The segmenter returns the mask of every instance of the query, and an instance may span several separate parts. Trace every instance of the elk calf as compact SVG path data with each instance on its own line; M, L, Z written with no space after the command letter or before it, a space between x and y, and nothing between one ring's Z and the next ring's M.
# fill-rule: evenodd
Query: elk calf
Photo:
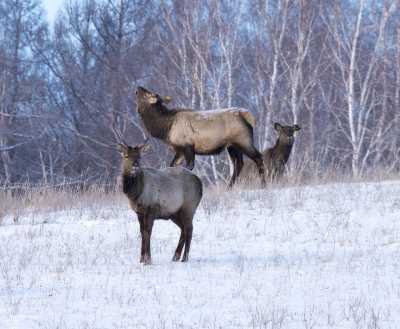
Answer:
M266 175L270 181L281 177L284 171L292 149L294 141L294 132L301 130L300 126L296 124L292 126L283 126L279 123L275 123L274 126L275 129L278 133L278 138L274 146L274 147L264 150L263 155L264 164L266 169ZM249 180L254 177L254 173L255 167L250 163L246 162L242 171L241 180Z
M202 197L202 182L197 176L186 169L181 167L167 168L164 170L158 170L151 168L142 168L140 165L141 154L148 148L147 143L133 147L123 144L119 144L119 150L123 158L122 165L122 179L123 193L128 197L131 208L136 212L139 222L142 241L140 263L151 264L150 240L152 231L153 223L155 219L170 219L181 229L180 239L173 257L173 261L179 261L181 257L183 247L186 247L181 261L186 262L188 258L192 235L193 228L192 223L194 215Z

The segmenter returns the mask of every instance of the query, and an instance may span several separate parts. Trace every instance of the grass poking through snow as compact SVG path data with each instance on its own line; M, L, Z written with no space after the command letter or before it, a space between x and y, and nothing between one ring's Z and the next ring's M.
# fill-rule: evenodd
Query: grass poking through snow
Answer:
M156 221L151 242L154 266L139 265L140 236L136 217L120 193L97 190L82 194L68 192L48 194L33 193L20 200L9 197L7 205L2 204L0 235L0 328L250 328L286 329L337 328L396 328L400 320L400 184L396 181L381 183L341 183L310 186L277 186L264 190L236 189L231 192L221 189L207 190L194 221L194 233L189 264L171 263L171 259L179 237L178 229L171 221Z

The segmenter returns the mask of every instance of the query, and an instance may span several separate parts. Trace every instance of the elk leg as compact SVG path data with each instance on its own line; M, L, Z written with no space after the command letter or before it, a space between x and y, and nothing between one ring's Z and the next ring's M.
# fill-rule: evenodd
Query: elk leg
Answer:
M175 261L175 262L180 260L183 247L184 246L185 238L183 225L181 223L179 219L172 219L173 222L180 228L181 232L178 244L176 249L172 260Z
M190 170L193 170L195 162L195 156L194 147L190 145L189 145L185 147L183 151L186 163L186 168Z
M138 214L138 218L140 226L141 240L141 250L140 263L143 263L144 261L145 248L144 241L143 236L144 238L144 216Z
M185 248L182 260L182 262L187 262L191 243L193 228L193 226L191 220L187 222L184 227L185 239Z
M150 242L154 218L148 215L146 215L143 222L144 224L144 232L142 236L142 243L144 243L145 252L144 253L144 264L146 265L150 265L151 263L151 259Z
M171 163L170 162L170 167L173 167L180 164L182 162L183 158L183 154L181 152L177 151L176 151L175 155Z
M233 164L234 168L234 170L231 178L229 183L229 187L232 187L240 173L243 166L243 154L237 149L231 146L227 148L229 156Z
M262 155L253 145L250 145L249 147L237 145L235 146L241 151L253 161L254 161L258 169L259 175L261 179L262 185L262 186L266 186L265 174L264 163ZM239 175L240 174L240 170L238 174Z

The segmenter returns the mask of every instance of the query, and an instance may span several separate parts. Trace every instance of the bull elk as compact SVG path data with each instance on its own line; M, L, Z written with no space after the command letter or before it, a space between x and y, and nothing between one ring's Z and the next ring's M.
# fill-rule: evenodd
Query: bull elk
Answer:
M140 224L141 241L141 252L140 263L151 264L150 240L152 231L153 223L155 219L170 219L179 227L181 232L179 241L173 257L173 261L180 261L183 246L185 248L182 260L184 263L188 260L193 228L192 222L194 215L202 197L202 182L195 174L184 168L180 167L158 170L151 168L142 168L140 164L141 154L147 150L149 144L145 144L134 146L129 146L124 143L119 143L119 151L122 156L122 181L123 193L127 196L130 206L136 213Z
M229 183L229 187L234 184L243 166L243 153L254 162L263 183L265 183L263 159L261 153L255 148L253 140L253 129L255 125L255 119L249 111L241 108L233 108L209 111L194 111L186 109L170 109L165 105L170 99L162 98L157 94L138 86L136 93L138 110L145 127L152 136L170 145L176 153L170 165L174 166L180 164L185 158L186 166L191 171L194 167L195 155L211 155L218 154L226 148L233 164L234 170Z

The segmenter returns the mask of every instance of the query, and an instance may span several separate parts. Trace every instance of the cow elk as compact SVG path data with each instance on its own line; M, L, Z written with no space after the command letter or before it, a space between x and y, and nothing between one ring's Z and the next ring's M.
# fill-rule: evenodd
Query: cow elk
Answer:
M137 98L138 112L146 128L152 136L170 145L175 152L175 156L171 163L171 166L179 165L185 158L186 166L190 171L194 168L195 154L202 155L211 155L218 154L226 148L233 164L234 170L228 186L234 184L243 166L243 153L254 162L263 183L265 183L263 158L261 154L255 147L253 141L253 131L255 124L255 119L247 109L233 108L209 111L193 111L189 109L170 109L165 105L170 99L164 98L139 86L136 93Z

